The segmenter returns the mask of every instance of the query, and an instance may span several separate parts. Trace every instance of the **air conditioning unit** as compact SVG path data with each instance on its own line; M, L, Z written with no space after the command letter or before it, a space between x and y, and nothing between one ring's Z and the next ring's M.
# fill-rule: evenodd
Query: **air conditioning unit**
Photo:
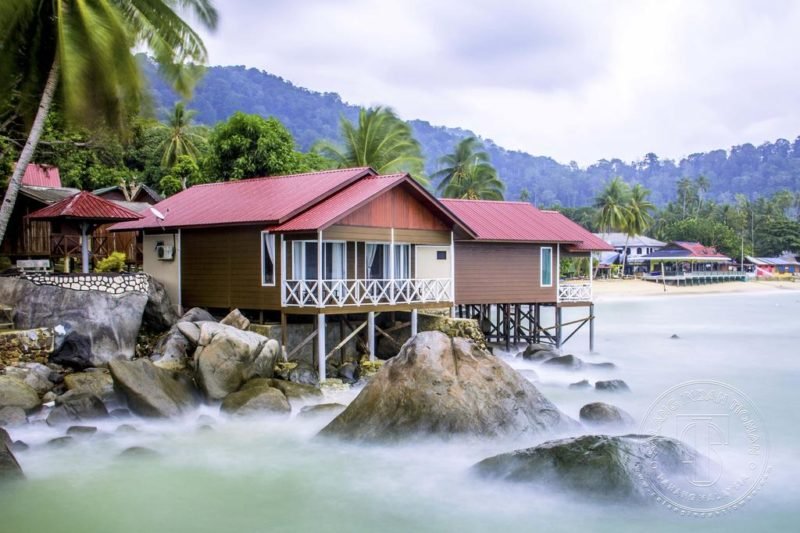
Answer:
M156 246L156 252L158 260L163 261L172 261L174 258L174 245L166 245L160 244Z

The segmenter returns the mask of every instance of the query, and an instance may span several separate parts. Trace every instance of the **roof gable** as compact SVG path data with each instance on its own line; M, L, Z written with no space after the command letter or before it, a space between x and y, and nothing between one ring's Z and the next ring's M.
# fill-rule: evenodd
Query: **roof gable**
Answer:
M28 215L29 218L42 220L59 218L95 221L133 220L141 218L141 215L86 191L82 191L75 195L59 201Z

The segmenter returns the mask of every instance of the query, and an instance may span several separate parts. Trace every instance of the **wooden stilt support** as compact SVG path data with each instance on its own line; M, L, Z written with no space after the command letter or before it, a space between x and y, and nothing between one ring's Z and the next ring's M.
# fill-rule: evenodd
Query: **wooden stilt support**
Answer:
M556 333L556 347L559 348L562 346L562 308L556 306L555 311L555 319L556 325L555 323Z
M594 321L595 317L594 310L594 304L592 303L589 307L589 311L590 315L589 320L589 349L590 353L594 353L595 327Z
M316 337L318 332L315 330L305 338L299 345L292 349L293 350L287 354L287 359L291 359L296 353L312 340Z
M367 326L367 322L364 322L357 327L346 337L341 340L337 346L332 349L326 356L326 360L332 356L337 350L343 349L343 347L365 327Z

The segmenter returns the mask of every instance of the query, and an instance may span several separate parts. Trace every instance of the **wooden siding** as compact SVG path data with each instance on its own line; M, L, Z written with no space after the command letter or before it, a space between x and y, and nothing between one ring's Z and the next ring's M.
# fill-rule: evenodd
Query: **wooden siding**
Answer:
M403 187L396 187L386 192L342 219L339 223L340 225L373 227L433 230L449 230L450 225L441 219Z
M553 287L540 287L540 246L531 244L513 244L474 242L457 242L455 248L455 304L533 303L555 302L557 298L556 259L555 244L553 248Z
M184 308L195 307L230 308L280 310L280 238L276 236L275 246L276 254L275 262L276 282L275 287L261 287L261 227L239 227L211 228L199 230L184 229L181 236L182 246L181 262L182 300Z

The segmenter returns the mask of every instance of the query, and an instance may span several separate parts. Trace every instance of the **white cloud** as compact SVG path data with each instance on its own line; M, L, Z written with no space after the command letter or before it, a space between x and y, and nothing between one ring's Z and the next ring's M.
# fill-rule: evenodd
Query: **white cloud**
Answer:
M219 4L222 25L216 34L206 37L212 64L241 64L266 70L312 90L337 92L347 101L360 105L391 104L404 118L420 118L436 124L468 128L508 148L588 164L600 158L638 159L651 150L663 157L682 157L688 153L800 135L800 103L795 94L800 78L800 32L800 4L786 0L762 3L733 0L685 1L642 0L577 2L496 0L492 1L416 0L258 1L230 0Z

